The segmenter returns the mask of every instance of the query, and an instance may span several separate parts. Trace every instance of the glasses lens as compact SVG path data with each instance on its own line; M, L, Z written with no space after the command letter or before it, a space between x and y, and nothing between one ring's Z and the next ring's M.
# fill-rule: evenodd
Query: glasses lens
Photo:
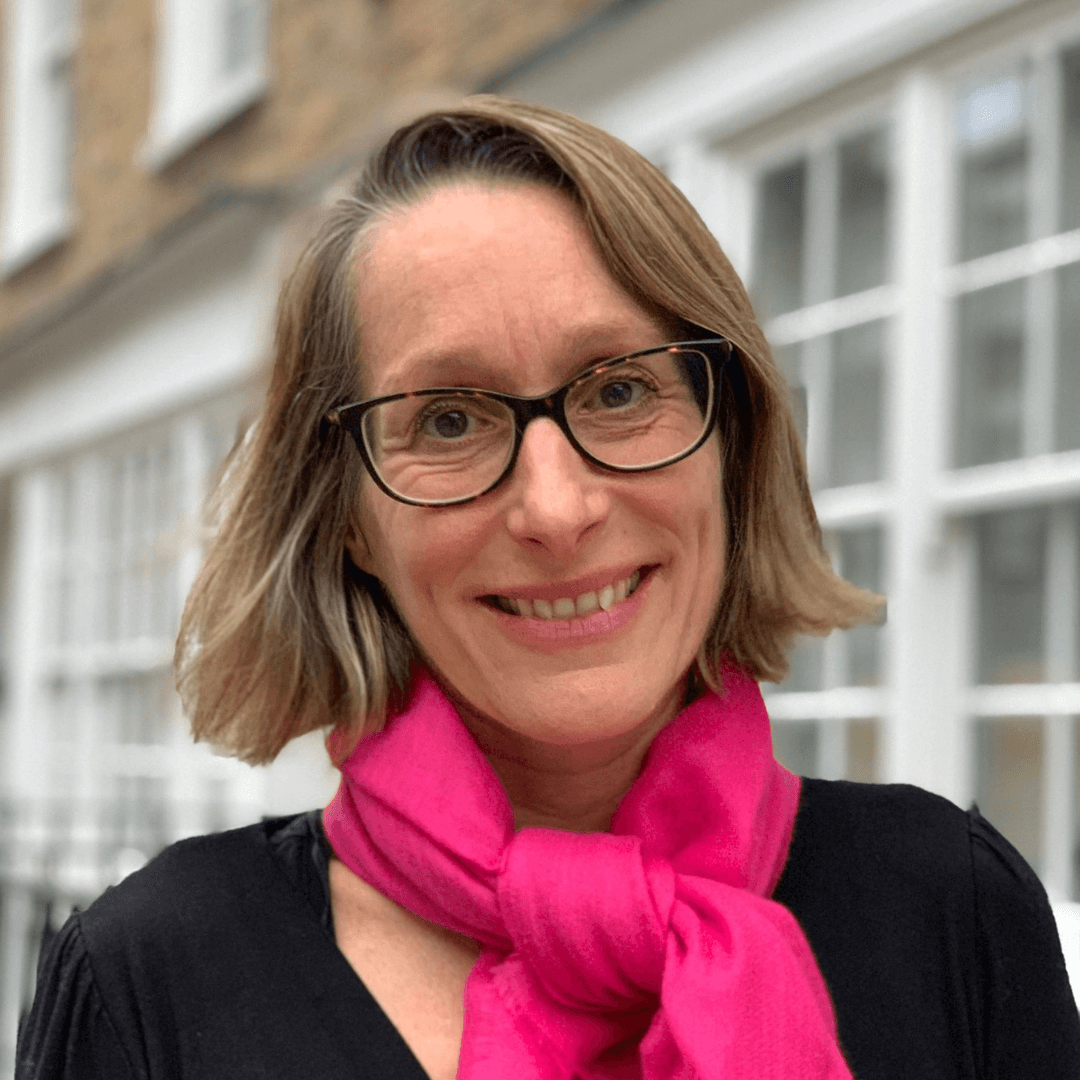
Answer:
M591 373L570 389L565 405L567 420L577 439L598 461L619 468L640 468L659 464L683 454L703 436L708 422L713 393L712 369L703 354L694 350L670 348L620 361Z
M418 394L379 405L363 414L362 435L373 465L386 486L404 498L433 503L450 502L476 496L494 482L507 464L514 442L514 415L506 406L496 401L464 392L433 395Z

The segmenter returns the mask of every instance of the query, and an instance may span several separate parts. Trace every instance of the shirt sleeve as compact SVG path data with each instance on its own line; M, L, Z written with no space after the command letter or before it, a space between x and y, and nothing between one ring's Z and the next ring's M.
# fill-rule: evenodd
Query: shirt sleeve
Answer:
M48 945L39 964L37 987L32 1009L20 1026L14 1080L143 1080L127 1057L94 979L89 955L82 935L79 915L74 913Z
M984 1038L985 1054L983 1075L995 1080L1076 1080L1080 1075L1080 1017L1070 984L1053 914L1041 883L1017 851L973 808L969 815L977 926L981 947L982 966L981 977L985 995Z

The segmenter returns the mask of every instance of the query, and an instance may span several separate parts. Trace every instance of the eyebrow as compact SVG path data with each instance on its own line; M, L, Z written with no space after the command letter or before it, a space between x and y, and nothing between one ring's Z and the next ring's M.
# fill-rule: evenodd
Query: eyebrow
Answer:
M507 370L472 351L452 349L444 350L421 351L409 359L392 377L388 385L378 391L378 396L440 386L472 387L514 392ZM561 375L560 383L573 379L575 375L596 363L647 347L641 340L636 328L621 322L570 329L560 351L569 359ZM657 327L658 338L663 337L662 331Z

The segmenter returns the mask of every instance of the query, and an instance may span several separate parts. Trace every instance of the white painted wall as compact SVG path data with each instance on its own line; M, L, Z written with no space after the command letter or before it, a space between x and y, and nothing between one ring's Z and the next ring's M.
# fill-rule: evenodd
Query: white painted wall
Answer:
M60 323L15 355L0 358L0 472L7 472L30 460L55 455L243 382L266 353L279 270L277 238L271 219L250 209L211 220L169 249L151 268L132 277L85 311Z

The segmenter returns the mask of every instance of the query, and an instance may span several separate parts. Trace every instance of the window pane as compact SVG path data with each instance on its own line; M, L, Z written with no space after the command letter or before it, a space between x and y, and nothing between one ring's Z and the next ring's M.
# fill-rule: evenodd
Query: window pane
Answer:
M961 147L960 178L960 259L966 260L1020 244L1028 239L1027 185L1029 148L1024 122L1026 88L1019 74L994 79L974 88L962 98L959 108L958 124Z
M847 721L848 755L847 780L862 783L876 782L878 778L877 760L878 748L878 725L875 720L867 719Z
M1064 119L1062 154L1063 162L1061 228L1066 231L1080 227L1080 47L1075 47L1062 57L1062 78L1064 93L1063 111Z
M845 295L882 284L887 280L888 169L886 132L880 129L859 136L841 144L839 148L840 193L837 247L837 295Z
M773 348L773 353L775 361L789 388L791 406L796 427L799 433L802 447L805 455L807 441L808 419L808 408L807 395L802 368L801 347L797 344Z
M789 667L788 674L780 685L784 691L814 691L823 689L824 655L824 640L816 637L804 637L799 639L789 653Z
M242 71L256 60L259 46L262 0L225 0L223 16L223 41L222 74L227 76Z
M1056 448L1060 450L1080 449L1080 264L1074 264L1058 270L1058 307L1059 319L1057 372L1058 376Z
M812 720L780 720L772 725L774 754L780 763L799 776L829 779L845 779L866 783L875 782L877 777L877 721L869 719L818 721Z
M81 523L78 513L78 488L71 468L67 467L58 473L50 505L49 529L54 559L47 585L50 594L51 622L50 642L60 646L74 643L76 635L76 605L77 589L81 579L79 568L83 553L79 541Z
M773 724L773 737L774 753L778 761L792 772L800 776L816 776L819 738L818 725L817 721L784 721Z
M761 179L758 193L757 236L757 250L755 262L755 299L764 316L772 316L798 308L802 304L804 231L806 183L806 161L800 161L765 174Z
M158 778L135 776L119 776L114 779L115 787L113 797L104 802L102 808L102 827L109 846L115 849L131 849L147 858L157 854L171 839L166 783Z
M882 531L875 527L856 530L844 530L839 533L840 557L840 573L855 585L879 593L882 587ZM881 627L872 625L857 626L845 633L849 684L862 686L877 685L880 681L880 649Z
M1041 720L1033 718L982 719L976 722L976 801L982 814L1013 844L1038 873L1042 857L1042 788L1043 728Z
M1017 457L1021 452L1022 384L1026 282L1015 281L962 296L958 302L959 341L958 413L959 421L957 464L961 466L980 464Z
M882 389L885 345L884 322L878 321L842 330L834 335L832 430L830 444L829 483L834 486L878 480L882 477Z
M104 736L108 742L123 744L155 744L165 741L166 727L171 701L171 680L168 673L158 673L117 675L103 679L99 685L100 716L108 729Z
M102 476L102 586L95 634L99 640L113 641L144 637L173 638L179 617L177 568L182 538L179 511L178 466L168 440L159 443L126 448L106 461Z
M983 683L1031 683L1045 680L1044 640L1046 576L1047 513L1042 509L1020 509L988 515L976 521L979 570L978 583L978 682Z

